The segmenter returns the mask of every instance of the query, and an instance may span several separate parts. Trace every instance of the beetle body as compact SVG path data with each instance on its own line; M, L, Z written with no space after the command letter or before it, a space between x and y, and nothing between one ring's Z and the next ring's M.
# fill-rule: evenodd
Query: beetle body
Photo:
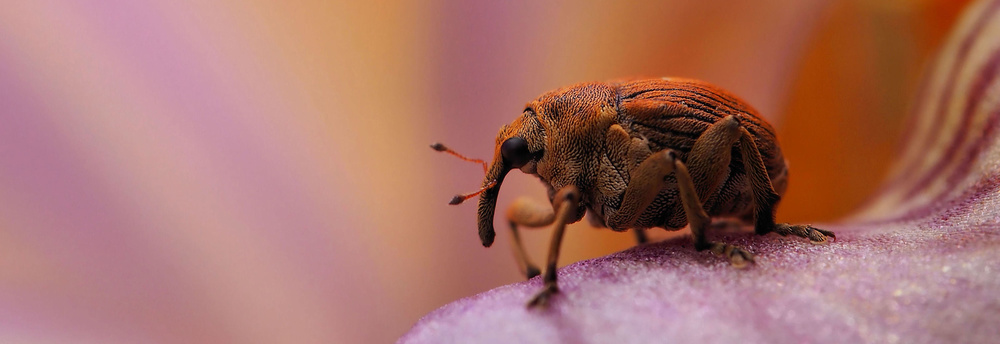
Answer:
M704 234L713 217L734 217L753 223L757 234L777 233L805 237L816 243L824 242L834 233L804 225L774 224L774 209L787 186L787 166L772 128L753 108L735 96L705 82L686 79L664 78L660 79L583 83L545 93L527 105L520 117L502 128L496 137L496 150L484 181L478 209L479 234L483 245L489 247L496 237L493 224L498 192L507 173L515 169L537 176L547 187L551 208L519 199L506 215L511 226L517 257L523 272L530 278L540 273L529 261L520 242L517 227L539 227L553 224L555 228L545 276L546 288L528 305L544 305L557 291L555 265L565 225L580 220L588 211L596 223L618 231L656 227L672 230L690 226L697 250L707 249L729 257L734 265L741 267L754 260L751 254L735 246L707 241Z
M670 149L676 152L680 160L686 161L696 139L713 124L732 114L754 136L772 184L780 196L787 186L787 168L772 127L758 116L756 110L729 93L704 82L681 79L652 79L624 82L579 84L549 92L529 103L520 118L501 130L497 138L497 157L502 158L498 148L509 137L523 137L538 158L520 169L524 172L537 175L548 188L550 197L558 190L568 185L576 185L582 195L580 204L605 224L617 212L633 169L652 152ZM740 155L734 152L725 180L702 201L706 212L713 217L748 217L753 208L751 191ZM670 230L682 229L687 223L676 185L676 177L667 176L666 185L653 202L639 217L633 228L661 227ZM620 231L629 229L614 224L609 228ZM501 161L494 161L494 167L502 167ZM484 197L482 201L488 203L496 200ZM734 143L732 150L739 151Z

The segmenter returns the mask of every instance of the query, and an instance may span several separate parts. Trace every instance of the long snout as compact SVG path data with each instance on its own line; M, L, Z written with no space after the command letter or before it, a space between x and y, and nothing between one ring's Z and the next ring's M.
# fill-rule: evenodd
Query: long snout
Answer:
M492 184L494 185L481 193L478 208L478 230L479 236L484 247L490 247L495 240L494 217L499 190L500 190L503 180L510 169L499 156L495 160L490 168L484 181L484 187Z

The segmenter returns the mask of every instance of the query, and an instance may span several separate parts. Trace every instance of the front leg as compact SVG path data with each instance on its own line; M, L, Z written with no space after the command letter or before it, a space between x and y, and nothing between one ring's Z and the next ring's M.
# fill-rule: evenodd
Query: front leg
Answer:
M540 271L536 265L532 264L524 248L518 230L519 226L531 228L537 228L550 225L555 221L555 215L551 205L538 203L526 198L522 197L515 200L507 212L507 218L512 232L514 256L522 273L529 279L534 277L540 275Z
M543 279L544 283L544 288L534 297L528 303L527 307L543 307L547 306L548 300L559 291L557 284L556 266L563 236L567 222L578 217L576 213L578 208L580 197L580 191L574 186L570 185L559 190L553 199L553 206L556 210L554 232L551 240L546 269Z

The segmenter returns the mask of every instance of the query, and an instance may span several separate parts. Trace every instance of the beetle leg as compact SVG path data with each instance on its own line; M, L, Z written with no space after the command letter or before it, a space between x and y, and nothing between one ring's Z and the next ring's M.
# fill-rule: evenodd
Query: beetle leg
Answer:
M757 147L752 136L746 129L741 127L740 152L743 158L745 169L749 178L753 192L755 208L754 212L755 222L755 232L760 235L775 232L783 236L790 234L808 239L814 243L825 243L828 237L836 239L833 232L820 229L807 225L791 225L786 223L776 224L774 218L775 206L781 198L774 190Z
M698 200L705 200L716 191L729 172L729 165L731 158L731 148L740 136L738 121L732 116L728 116L709 127L695 142L688 156L688 165ZM616 229L629 228L663 188L663 178L674 170L673 166L674 156L670 155L665 159L654 156L645 159L636 169L626 189L622 204L609 221L609 226ZM700 247L705 245L701 228L695 229L696 240L701 240ZM662 154L673 154L664 150Z
M636 238L637 244L641 245L647 243L648 241L648 237L646 233L645 234L645 229L637 228L633 228L632 230Z
M675 152L668 150L664 150L651 155L641 162L638 167L633 170L630 180L625 190L622 202L617 211L609 216L607 224L611 229L622 230L628 228L632 228L639 217L652 202L665 185L665 177L674 171Z
M732 265L738 268L745 267L748 262L753 262L753 255L741 248L728 244L708 241L705 232L711 221L698 198L697 189L685 164L679 160L674 161L678 186L682 202L694 239L695 248L699 251L708 249L715 253L728 257Z
M699 199L705 204L709 197L717 192L722 183L730 173L730 165L733 146L740 137L740 125L736 118L732 114L713 124L697 138L688 155L686 163Z
M544 288L529 301L527 307L545 307L549 299L559 291L557 285L556 265L566 224L576 216L575 212L578 207L580 196L579 190L574 186L570 185L562 188L553 199L553 205L556 211L554 220L555 224L548 257L545 273L543 278L544 284Z
M708 249L729 258L734 266L740 267L745 266L748 261L753 261L753 256L741 248L723 243L709 242L706 237L706 230L712 222L705 211L703 202L716 193L724 180L731 172L729 168L733 146L740 137L741 128L735 116L729 115L713 124L696 140L688 156L686 164L676 160L678 186L695 244L698 251Z
M555 217L552 208L549 204L542 204L527 198L522 197L515 200L507 212L507 218L512 232L514 256L522 273L529 279L534 277L540 275L540 271L536 265L532 264L525 250L520 237L518 229L518 225L533 228L542 227L552 224Z
M694 237L696 249L700 251L708 249L728 257L734 266L741 267L753 261L753 256L744 250L728 244L708 242L705 236L705 230L711 221L699 200L695 185L686 165L678 159L672 150L663 150L650 156L635 169L618 211L609 218L608 225L614 228L630 228L663 188L665 183L664 178L672 172L676 174L678 188L689 224Z
M828 238L837 238L833 232L817 228L810 225L791 225L787 223L782 223L780 224L776 224L772 231L781 235L786 236L790 234L808 239L812 244L822 244L827 242Z
M628 171L629 167L638 165L651 154L648 141L642 138L632 138L628 132L619 124L614 124L609 129L606 136L607 142L607 163L601 166L602 172L609 175L616 173L624 179L603 179L598 183L597 188L603 194L614 194L620 190L626 188L628 175L623 171ZM649 241L644 228L632 228L637 244L642 245ZM592 223L599 223L599 227L607 227L603 219L590 212ZM624 230L620 226L614 230Z

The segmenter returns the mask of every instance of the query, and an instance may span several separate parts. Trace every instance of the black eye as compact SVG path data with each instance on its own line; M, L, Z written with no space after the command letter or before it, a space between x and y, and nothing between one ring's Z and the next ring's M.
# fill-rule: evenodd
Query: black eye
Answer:
M504 141L501 146L501 153L504 161L508 163L511 168L520 168L529 162L532 157L527 144L526 140L519 137L513 137Z

